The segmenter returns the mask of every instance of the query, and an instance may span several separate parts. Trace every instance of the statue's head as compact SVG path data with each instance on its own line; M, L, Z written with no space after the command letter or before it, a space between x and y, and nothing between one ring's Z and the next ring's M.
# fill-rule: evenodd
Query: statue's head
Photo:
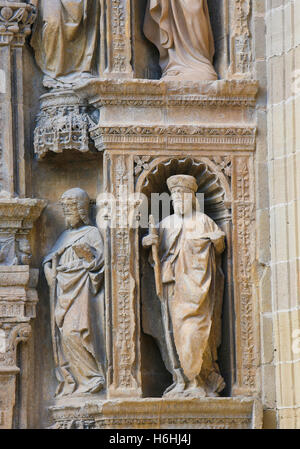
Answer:
M196 209L196 204L197 200L195 194L198 190L198 186L196 180L193 176L187 175L175 175L168 178L167 183L169 190L170 190L175 214L183 216L184 215L189 215L192 211Z
M71 228L76 228L84 224L89 224L89 206L90 200L88 194L83 190L79 188L73 188L63 193L60 202L62 206L67 226Z

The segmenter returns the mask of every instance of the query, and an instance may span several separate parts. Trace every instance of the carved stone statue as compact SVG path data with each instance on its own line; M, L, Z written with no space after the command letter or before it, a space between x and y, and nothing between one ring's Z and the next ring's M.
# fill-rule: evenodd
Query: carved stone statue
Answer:
M221 265L221 254L224 250L224 234L212 219L200 211L195 193L198 188L195 177L186 175L171 176L167 181L172 197L175 214L166 218L156 227L151 226L150 233L143 240L143 247L152 247L151 262L154 266L157 293L161 302L161 310L166 351L162 354L166 366L173 376L173 384L166 390L164 395L171 396L181 395L194 397L217 396L225 387L217 362L217 351L221 338L221 315L224 281Z
M38 7L38 17L31 40L31 44L34 49L37 63L45 75L44 80L44 85L51 88L71 86L87 78L98 75L99 48L100 42L99 34L100 32L100 0L32 0Z
M62 395L88 393L95 393L102 389L104 382L104 366L105 362L104 337L104 265L103 242L101 235L96 227L88 226L89 198L86 192L78 188L66 191L62 196L61 201L68 229L62 233L48 256L44 259L44 269L46 278L50 288L51 297L52 333L57 376L59 383L57 395Z
M158 49L160 53L160 65L163 72L163 78L167 80L190 80L194 81L203 80L216 80L217 76L212 64L214 53L214 41L210 21L207 0L148 0L148 3L144 26L144 34Z

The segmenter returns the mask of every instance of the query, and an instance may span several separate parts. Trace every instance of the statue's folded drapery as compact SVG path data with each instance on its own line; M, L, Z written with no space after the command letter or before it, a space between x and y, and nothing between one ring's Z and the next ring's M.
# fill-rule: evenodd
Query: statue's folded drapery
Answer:
M203 372L213 392L221 391L224 385L217 363L217 350L221 340L221 315L224 279L221 267L221 260L220 255L224 249L224 233L209 217L197 211L194 217L181 219L175 216L168 217L160 223L159 229L160 241L160 255L164 288L168 288L168 306L171 318L175 345L182 369L187 378L191 380ZM212 241L205 237L209 235Z
M164 78L180 77L180 79L193 80L216 80L217 76L212 64L214 53L214 41L210 21L207 0L148 0L148 3L144 26L144 31L145 35L158 49L160 53L160 63L163 73Z
M55 314L55 323L60 332L57 339L57 349L59 364L57 375L60 385L58 391L62 394L68 394L77 388L77 393L94 392L101 388L104 382L104 371L105 355L103 351L104 333L104 251L102 238L97 228L90 226L84 226L80 229L68 230L62 234L49 255L45 258L44 263L50 261L54 255L58 254ZM92 249L94 257L91 263L78 258L73 246L79 244L88 244Z
M51 78L62 82L71 84L82 77L84 73L91 75L97 75L99 57L98 53L100 26L100 0L40 0L38 8L38 17L31 41L31 44L35 51L35 57L38 64L45 75Z

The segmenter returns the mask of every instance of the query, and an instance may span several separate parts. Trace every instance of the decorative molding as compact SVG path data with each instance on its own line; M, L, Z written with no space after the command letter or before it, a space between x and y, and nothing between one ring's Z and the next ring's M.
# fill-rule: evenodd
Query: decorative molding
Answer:
M86 101L98 108L108 105L136 106L151 107L184 106L195 106L203 108L209 107L214 108L221 106L242 107L254 107L258 90L258 82L245 80L224 80L204 82L171 82L152 80L131 79L121 80L108 79L106 80L91 80L84 84L75 88L75 92Z
M33 5L22 2L7 1L1 0L0 3L0 46L5 45L12 44L16 46L23 45L25 42L25 37L31 33L31 25L35 22L37 13L36 14L36 9Z
M212 160L216 165L218 171L223 173L227 178L231 178L232 174L232 158L229 156L214 156L216 157L212 157Z
M150 168L149 163L152 159L152 157L147 155L145 156L140 156L136 155L134 158L134 166L135 164L134 172L135 176L137 176L141 174L144 170L148 170Z
M234 387L235 394L239 394L239 391L249 395L255 390L256 384L255 336L254 319L254 310L252 284L251 269L254 260L252 240L254 219L254 204L252 198L251 187L250 162L249 158L243 157L235 158L234 167L234 175L235 179L234 186L234 193L233 214L235 227L234 239L235 291L235 300L238 305L237 312L236 328L238 345L239 349L237 352L237 381Z
M109 400L96 403L88 403L83 406L73 405L50 407L50 414L53 424L52 428L107 428L111 429L138 428L142 429L149 428L184 428L188 429L197 428L209 429L218 428L222 429L243 428L261 428L262 422L254 420L255 409L259 405L256 400L250 399L225 398L209 399L205 398L198 400L184 400L180 399L174 400L157 399L117 400L113 403Z
M113 349L113 380L112 385L109 385L109 397L136 396L140 395L139 384L138 380L135 376L137 358L136 353L137 352L135 335L137 327L135 309L135 291L136 287L135 280L132 273L132 249L130 243L130 230L127 224L129 212L127 200L129 193L131 183L128 166L129 161L128 157L122 155L111 158L112 170L111 176L112 182L112 192L116 198L116 207L115 222L111 230L112 239L111 246L112 262L111 260L113 301L112 308L112 324L114 331L114 338L112 339Z
M143 145L143 148L153 149L153 144L160 147L178 147L189 146L189 149L195 149L199 150L201 146L217 148L218 146L227 147L231 150L237 147L238 149L245 148L250 151L255 149L256 135L256 128L248 126L242 127L234 127L230 125L218 127L200 126L179 126L181 125L157 126L136 126L132 125L124 126L100 126L98 125L90 130L90 134L99 152L100 151L106 149L111 145L118 144L116 145L130 146L134 149Z

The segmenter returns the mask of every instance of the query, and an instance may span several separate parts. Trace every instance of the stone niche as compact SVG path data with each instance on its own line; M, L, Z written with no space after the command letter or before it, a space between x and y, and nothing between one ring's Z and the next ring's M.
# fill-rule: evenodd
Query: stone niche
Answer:
M85 408L87 422L100 427L110 422L113 427L157 426L160 419L156 414L156 404L166 407L172 416L162 426L174 426L185 423L185 427L243 427L260 426L260 419L239 425L237 416L221 422L214 412L216 405L224 400L224 416L232 406L240 414L246 403L251 405L258 394L258 338L255 318L257 311L252 286L251 267L255 257L254 226L253 161L256 141L255 102L258 85L252 81L218 81L207 83L166 83L162 81L92 81L75 91L81 98L89 98L93 107L100 109L101 121L89 131L97 149L104 152L104 191L119 197L121 185L126 185L130 193L142 193L148 197L153 193L167 192L166 179L173 175L186 174L194 176L205 199L205 211L226 234L226 248L222 264L225 275L225 285L222 320L222 344L219 350L220 369L227 385L219 398L194 401L194 407L199 407L199 421L189 416L178 422L167 399L159 399L170 380L153 335L162 331L153 316L159 316L159 301L155 294L154 276L141 245L142 232L135 229L110 230L107 250L110 255L106 270L107 352L109 370L107 380L108 397L112 399L135 397L137 402L128 403L135 415L135 425L128 417L116 416L110 421L106 419L106 405L102 408L103 422L94 417ZM63 415L63 406L52 408L52 414L62 427L75 422L81 412L73 402L68 409L67 415ZM211 418L204 423L200 409L202 405ZM118 218L129 213L121 208L117 212ZM148 412L152 415L150 421L142 419ZM256 415L262 417L258 400ZM178 399L178 404L188 404L188 400ZM156 397L156 400L140 399L142 397ZM116 405L114 414L120 409Z
M262 424L259 369L259 348L257 308L251 270L255 257L255 209L253 165L256 145L256 117L255 112L258 83L253 80L251 62L251 0L208 1L215 46L214 67L219 79L214 81L162 81L158 49L143 35L143 23L148 0L112 0L106 3L99 20L100 36L97 49L100 53L98 73L90 79L64 85L56 79L45 79L35 60L33 50L19 36L25 26L27 36L39 10L26 3L0 1L0 6L31 11L28 27L24 14L17 31L10 28L8 10L0 10L1 49L10 62L10 69L0 66L5 71L12 70L22 89L0 90L1 108L10 112L10 124L1 135L3 165L17 175L12 183L4 178L3 188L11 194L7 201L27 204L25 196L38 198L33 219L28 221L24 217L18 226L11 224L18 210L16 204L8 225L2 227L17 249L9 266L0 267L0 294L6 295L0 305L0 321L8 342L10 362L0 362L0 427L68 428L260 428ZM196 179L199 193L204 194L204 211L225 234L226 249L222 256L222 269L225 277L222 314L222 342L218 351L219 366L226 385L219 397L190 398L186 397L170 398L162 396L172 377L165 367L157 341L161 332L160 304L155 292L154 272L148 262L148 253L142 246L142 240L148 231L134 226L120 227L129 214L137 224L140 202L123 207L121 198L124 186L128 194L143 194L148 198L154 193L167 193L167 179L174 175L190 175ZM96 202L100 192L116 198L116 225L101 230L103 240L104 318L104 389L94 394L56 396L57 382L55 375L56 362L53 347L53 317L50 308L50 295L43 270L43 261L65 228L60 198L64 192L75 187L85 190L90 198L90 223L97 226L97 213L104 205ZM17 343L27 341L30 357L16 355ZM31 241L32 254L28 263L23 249L21 240ZM2 302L10 305L15 288L20 293L13 309L3 308ZM18 77L13 55L17 56L24 75ZM10 387L10 401L5 401L1 392ZM13 289L9 291L12 273L17 273ZM111 212L108 207L105 220L110 224Z

